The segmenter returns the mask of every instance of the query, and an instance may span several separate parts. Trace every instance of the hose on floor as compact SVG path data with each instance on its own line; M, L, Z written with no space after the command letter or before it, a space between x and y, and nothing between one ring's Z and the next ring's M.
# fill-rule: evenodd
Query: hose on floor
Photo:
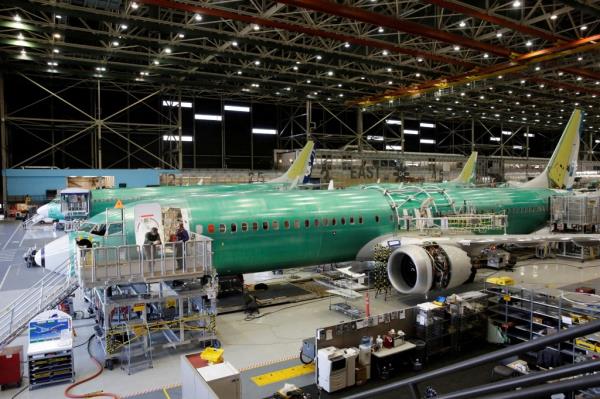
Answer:
M94 336L93 334L88 340L87 345L87 351L91 359L93 360L97 367L97 371L91 375L79 381L72 384L65 389L64 395L69 398L76 399L89 398L106 397L114 399L121 399L118 395L113 393L100 391L87 393L83 394L78 394L70 393L71 390L82 384L92 380L99 376L103 371L103 367L101 363L92 355L90 346Z

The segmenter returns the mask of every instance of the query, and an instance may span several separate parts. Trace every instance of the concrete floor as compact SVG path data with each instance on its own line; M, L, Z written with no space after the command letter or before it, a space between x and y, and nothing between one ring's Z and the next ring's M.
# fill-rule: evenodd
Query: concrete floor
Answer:
M242 313L223 314L217 317L218 335L225 350L224 358L239 369L253 368L260 365L298 356L302 339L313 336L317 328L349 320L346 316L329 310L330 301L343 301L339 298L326 298L306 302L275 306L261 309L261 317L247 321ZM49 229L41 229L25 233L13 223L3 222L0 227L0 310L8 303L10 293L18 292L37 280L44 271L40 269L26 269L23 264L22 255L28 245L51 240L54 233ZM77 389L77 393L105 390L114 392L125 397L148 391L162 391L162 387L179 384L179 357L182 353L195 352L191 347L188 351L172 352L155 359L153 368L142 371L130 376L118 368L104 371L101 376ZM600 278L600 261L584 262L560 259L523 261L513 272L502 272L484 271L478 275L477 283L463 289L481 288L481 282L491 274L511 275L519 283L527 283L535 286L557 288L590 280ZM370 297L371 314L376 314L412 305L429 299L422 296L402 296L395 293L384 302L383 297L375 298L372 291ZM76 379L80 379L94 371L95 367L86 353L86 344L75 349ZM17 399L40 399L64 397L63 392L67 384L31 391L25 390ZM83 344L92 333L92 322L88 320L75 320L74 325L77 335L74 345ZM11 398L18 390L13 389L0 392L0 398ZM358 299L351 303L364 310L364 299ZM26 338L21 336L13 344L24 344ZM272 385L273 392L282 387L282 383ZM263 275L257 280L266 280L268 276Z

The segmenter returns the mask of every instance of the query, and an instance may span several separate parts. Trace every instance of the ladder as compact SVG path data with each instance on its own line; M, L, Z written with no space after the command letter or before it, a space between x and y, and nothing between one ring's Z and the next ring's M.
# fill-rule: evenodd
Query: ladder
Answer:
M142 324L134 325L125 324L127 341L122 350L120 358L121 368L126 371L130 375L141 370L153 367L152 350L153 350L152 341L152 337L147 323L143 322Z
M23 221L23 229L27 229L38 223L44 219L43 215L35 214L33 216Z
M49 272L36 283L24 292L10 304L0 312L0 350L18 336L27 327L30 320L43 311L55 308L65 299L71 295L79 286L77 280L70 275L71 266L69 260L61 265L53 272Z

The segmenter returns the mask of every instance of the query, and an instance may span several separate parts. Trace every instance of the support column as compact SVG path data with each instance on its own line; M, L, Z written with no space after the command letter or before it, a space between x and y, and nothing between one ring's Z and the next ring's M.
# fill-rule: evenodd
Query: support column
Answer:
M222 97L221 99L221 111L222 115L221 130L221 168L225 168L226 167L225 158L225 131L226 133L225 126L225 120L224 103Z
M400 115L400 123L401 121L400 128L400 135L401 149L401 153L404 154L405 150L405 133L404 135L405 125L404 115L402 112Z
M526 141L526 179L528 182L529 178L528 172L529 166L529 125L527 125L526 130L526 135L525 133Z
M182 129L182 113L181 100L182 102L181 95L181 88L178 91L178 102L179 106L178 107L177 118L178 140L178 166L179 170L183 170L183 152Z
M593 135L591 131L589 133L589 145L588 160L591 161L593 160L593 150L594 146Z
M474 118L471 118L471 152L474 152L475 150L475 122Z
M251 103L250 106L250 158L250 170L254 172L254 157L253 140L254 134L252 133L252 129L254 125L253 122L253 103Z
M363 126L363 112L361 107L357 108L356 119L356 132L358 144L358 150L362 152L363 134L364 131Z
M6 124L6 110L5 101L4 78L4 74L0 72L0 140L2 163L2 204L4 212L7 206L7 180L6 173L8 166L7 133Z
M98 169L102 169L102 123L103 123L101 115L101 96L100 85L100 81L98 78L97 83L97 118L96 122L97 126L97 165Z
M311 136L312 115L312 104L311 100L307 100L306 103L306 128L305 126L306 140L310 140Z

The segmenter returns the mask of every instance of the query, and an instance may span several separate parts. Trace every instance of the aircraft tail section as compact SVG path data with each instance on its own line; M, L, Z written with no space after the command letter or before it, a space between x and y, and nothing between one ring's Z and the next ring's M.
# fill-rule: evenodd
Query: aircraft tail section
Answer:
M308 183L312 170L313 163L315 158L314 145L314 141L308 141L307 143L285 174L270 181L272 183L292 183L296 182L302 184Z
M585 115L583 111L575 108L564 130L560 140L548 164L542 173L530 181L520 186L527 188L546 188L571 189L575 178L580 143L580 139L583 128L583 119Z
M464 166L461 172L457 178L452 181L452 182L460 184L471 184L475 183L477 158L478 154L476 151L473 151Z

